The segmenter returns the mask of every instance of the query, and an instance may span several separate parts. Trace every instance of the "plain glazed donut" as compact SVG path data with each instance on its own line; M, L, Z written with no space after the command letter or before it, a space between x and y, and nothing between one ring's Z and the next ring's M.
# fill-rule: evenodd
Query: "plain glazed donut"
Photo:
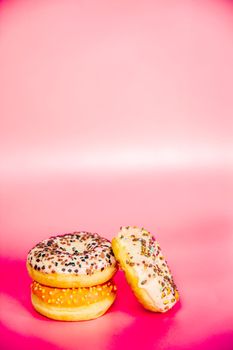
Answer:
M104 283L113 277L118 268L111 248L111 244L107 239L100 237L97 233L79 232L57 236L52 237L39 243L29 251L27 259L27 269L32 279L44 285L54 287L65 288L88 287Z
M152 235L152 234L142 228L126 226L128 227L121 227L120 231L117 236L112 241L112 245L113 251L117 260L124 271L128 282L131 286L134 293L142 305L147 309L157 312L165 312L174 306L179 298L178 292L169 268L158 243Z
M51 319L67 321L77 321L94 319L104 314L114 302L116 295L116 287L112 280L104 284L98 286L86 288L75 288L65 289L49 287L44 286L34 281L31 286L31 300L34 307L39 313Z

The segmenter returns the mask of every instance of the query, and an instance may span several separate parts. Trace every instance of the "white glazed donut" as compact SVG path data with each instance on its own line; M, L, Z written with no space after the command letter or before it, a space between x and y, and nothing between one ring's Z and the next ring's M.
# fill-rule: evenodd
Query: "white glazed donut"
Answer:
M112 240L112 246L115 256L125 273L127 280L131 286L134 293L142 305L147 309L158 312L165 312L174 306L179 299L179 295L170 270L159 245L151 233L142 228L126 226L121 228L117 236Z
M111 248L111 244L107 239L100 237L97 233L81 232L76 232L52 237L39 243L29 251L27 259L27 265L28 271L32 279L44 285L54 287L65 288L88 287L104 283L112 278L117 270L117 264Z

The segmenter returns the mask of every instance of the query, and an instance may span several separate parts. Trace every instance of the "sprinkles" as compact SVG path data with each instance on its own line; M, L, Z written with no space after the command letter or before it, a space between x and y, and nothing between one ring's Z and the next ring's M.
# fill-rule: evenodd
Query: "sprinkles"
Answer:
M98 286L94 286L90 288L84 288L86 287L78 288L70 288L64 289L48 287L47 286L41 285L37 282L33 281L31 285L31 292L35 295L45 303L62 307L72 307L76 306L76 307L88 305L95 303L102 300L107 296L111 294L115 294L117 289L117 288L113 281L108 281L108 282Z
M138 279L138 286L146 289L153 298L156 308L163 312L169 309L178 301L179 297L178 291L166 261L161 251L161 249L157 241L150 232L146 231L144 228L132 227L126 226L128 227L121 227L118 237L121 245L125 249L127 256L124 264L131 266L136 272Z
M62 235L54 236L37 244L36 246L29 251L27 259L28 262L31 267L36 270L45 273L60 274L91 275L96 272L101 271L110 266L115 266L116 262L111 247L111 243L106 239L101 237L96 233L91 233L83 231L81 232L76 232Z

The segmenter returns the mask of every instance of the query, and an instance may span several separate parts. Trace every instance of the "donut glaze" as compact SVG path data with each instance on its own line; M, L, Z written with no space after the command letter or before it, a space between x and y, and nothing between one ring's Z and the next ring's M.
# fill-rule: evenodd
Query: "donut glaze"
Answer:
M111 243L107 239L100 237L97 233L81 232L72 233L56 236L54 236L39 243L29 251L27 259L27 265L30 276L38 282L49 286L62 287L72 287L91 286L97 284L103 283L111 278L117 270L116 263L111 247Z
M112 240L112 247L116 258L125 272L127 280L131 286L136 296L143 306L151 311L164 312L172 308L179 298L178 290L175 284L170 270L159 245L151 233L142 228L126 226L121 228L117 236Z
M40 284L34 281L31 285L31 297L34 308L43 315L53 319L69 321L76 321L92 319L100 316L107 311L114 301L116 296L116 286L112 280L108 282L97 286L86 288L65 288L67 289L48 287Z

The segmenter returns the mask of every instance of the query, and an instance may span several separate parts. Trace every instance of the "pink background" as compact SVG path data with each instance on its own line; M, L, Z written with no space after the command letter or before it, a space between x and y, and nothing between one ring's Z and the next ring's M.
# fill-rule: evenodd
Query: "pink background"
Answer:
M29 1L0 1L0 201L1 297L0 301L1 335L1 349L167 349L233 349L233 284L232 280L233 222L232 208L233 190L233 120L233 1L54 1ZM67 323L49 320L37 314L30 304L30 281L25 268L25 261L28 250L39 241L52 235L77 230L95 231L111 239L121 225L140 225L155 233L170 264L181 295L181 302L166 314L156 314L145 311L137 302L126 283L122 272L117 273L118 299L108 313L99 319L87 322Z

